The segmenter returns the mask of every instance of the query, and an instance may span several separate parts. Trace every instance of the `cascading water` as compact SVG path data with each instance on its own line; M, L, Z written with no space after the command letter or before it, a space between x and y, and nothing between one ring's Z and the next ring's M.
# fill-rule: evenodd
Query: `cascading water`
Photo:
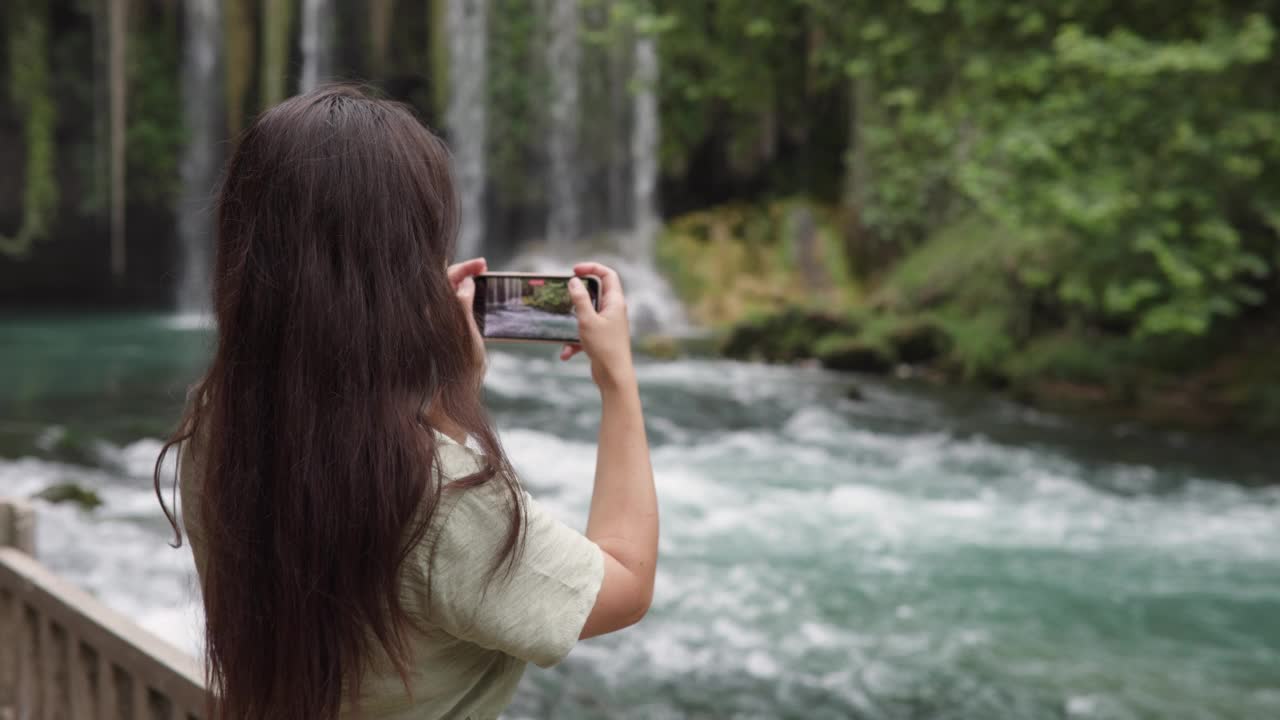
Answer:
M185 32L183 71L184 118L188 136L180 166L181 190L177 211L177 229L181 244L181 272L177 298L179 310L186 316L207 313L210 303L208 278L212 240L211 200L220 164L218 119L223 116L218 107L221 90L219 67L222 25L219 0L184 0Z
M634 39L632 77L633 106L631 134L632 224L623 239L622 255L626 259L619 271L628 273L627 293L636 330L641 333L683 334L689 330L683 307L666 281L654 266L654 250L656 237L662 226L657 195L660 130L657 100L659 61L654 37L638 33Z
M546 50L546 56L551 82L548 136L548 218L545 242L551 250L561 252L580 239L581 227L579 166L577 160L580 107L579 72L581 61L578 0L552 0L550 12L550 35Z
M653 256L654 240L660 226L656 192L658 176L659 123L657 106L658 58L654 40L651 36L641 34L636 37L634 45L633 90L633 123L631 141L633 210L632 236L625 249L627 255L641 261L651 260Z
M486 181L485 154L486 127L487 15L487 0L453 0L447 3L446 19L449 39L449 102L446 120L453 157L454 171L460 197L460 226L456 253L457 257L472 257L481 251L485 234L484 215L484 201Z
M332 0L303 0L302 9L300 45L302 53L302 68L299 84L299 92L308 92L330 77L332 61L333 6Z
M636 34L627 57L618 57L605 68L611 82L610 145L607 151L608 182L603 197L596 198L611 208L607 231L612 249L596 256L616 269L624 281L634 330L641 335L660 333L679 335L690 331L683 308L665 279L654 265L654 243L662 225L657 199L660 130L656 91L659 73L658 54L652 36ZM580 50L577 44L579 22L576 3L571 0L554 0L550 12L551 33L547 54L553 85L546 144L550 150L548 243L536 253L520 255L513 264L520 269L546 273L563 272L573 261L581 259L581 233L567 231L571 218L580 224L581 199L588 190L575 185L582 173L571 154L581 112L578 96ZM618 184L627 185L625 203L618 196ZM616 107L629 92L629 107Z

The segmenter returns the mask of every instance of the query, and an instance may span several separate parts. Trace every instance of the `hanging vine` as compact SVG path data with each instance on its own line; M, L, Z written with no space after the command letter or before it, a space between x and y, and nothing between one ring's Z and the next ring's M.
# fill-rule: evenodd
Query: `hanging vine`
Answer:
M254 52L255 32L252 5L248 0L229 0L225 5L225 70L227 121L228 134L232 137L238 135L245 118L245 104L255 59Z
M58 191L55 174L54 153L55 108L50 87L47 8L42 0L18 0L10 8L8 44L11 100L21 115L26 153L21 226L13 237L0 235L0 254L25 255L34 243L48 236L58 201Z
M286 97L287 67L291 40L290 31L293 11L292 0L264 0L261 6L262 14L262 43L260 69L260 108L268 108L278 103Z

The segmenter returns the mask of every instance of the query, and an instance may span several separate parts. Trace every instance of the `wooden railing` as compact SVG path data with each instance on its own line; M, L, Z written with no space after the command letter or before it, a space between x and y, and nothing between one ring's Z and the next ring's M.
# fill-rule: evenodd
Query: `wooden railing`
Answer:
M52 573L34 559L34 515L31 508L20 502L0 500L0 720L198 720L204 716L206 696L200 667L193 658L147 632L127 618L107 608L90 595Z

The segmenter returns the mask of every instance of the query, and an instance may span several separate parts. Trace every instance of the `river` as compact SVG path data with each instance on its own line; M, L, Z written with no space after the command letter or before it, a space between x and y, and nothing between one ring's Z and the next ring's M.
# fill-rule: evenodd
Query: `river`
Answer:
M583 643L554 670L528 670L509 718L683 717L924 718L1280 718L1280 488L1270 484L1280 451L1239 440L1146 432L1120 425L1062 419L994 398L860 378L861 399L845 397L855 380L817 370L691 359L669 362L642 360L639 369L662 508L661 556L654 608L640 626ZM168 548L169 531L152 494L150 472L160 442L207 357L211 335L197 325L154 315L27 316L0 319L0 495L29 495L54 482L72 481L99 491L106 504L92 512L37 501L39 559L164 638L191 651L199 648L198 613L189 550ZM505 444L530 491L570 523L582 527L589 498L599 404L584 360L561 364L549 346L494 349L485 388Z

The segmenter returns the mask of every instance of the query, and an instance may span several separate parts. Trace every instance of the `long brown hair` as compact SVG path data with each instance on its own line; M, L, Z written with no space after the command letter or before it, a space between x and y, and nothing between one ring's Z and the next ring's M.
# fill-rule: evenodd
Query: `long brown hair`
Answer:
M426 417L443 417L479 443L486 467L458 485L502 482L510 495L511 521L495 568L518 553L523 525L522 494L480 402L483 360L445 271L458 225L457 203L446 146L401 105L368 97L356 88L332 85L286 101L258 117L237 142L217 202L217 248L212 287L217 326L217 351L165 453L183 441L203 470L197 518L207 547L201 586L206 614L206 658L213 719L335 718L344 701L358 698L363 667L381 650L406 682L411 659L406 638L416 624L400 600L400 572L411 550L422 541L444 491L436 468L436 439ZM164 508L180 544L182 535L168 507ZM159 492L162 454L153 480Z

